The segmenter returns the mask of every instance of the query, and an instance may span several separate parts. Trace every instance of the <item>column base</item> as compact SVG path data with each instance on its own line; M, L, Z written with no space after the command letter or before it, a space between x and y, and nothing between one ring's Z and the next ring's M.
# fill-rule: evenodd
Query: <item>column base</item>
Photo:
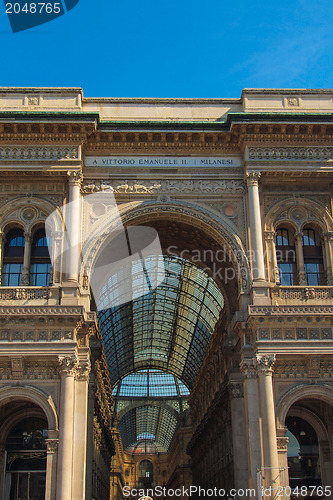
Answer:
M62 284L61 306L62 305L79 305L80 301L79 300L79 285L77 281L68 281L63 283Z
M252 300L252 304L255 305L271 305L270 288L269 284L265 281L260 281L258 280L253 283L251 291Z

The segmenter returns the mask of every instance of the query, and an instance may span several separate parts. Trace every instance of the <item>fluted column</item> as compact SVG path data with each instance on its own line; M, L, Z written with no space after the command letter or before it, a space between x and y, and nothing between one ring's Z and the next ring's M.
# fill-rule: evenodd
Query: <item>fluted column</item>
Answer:
M246 180L248 191L248 208L250 227L252 258L252 276L254 281L264 281L265 279L264 257L263 250L262 228L260 211L259 188L259 184L260 172L256 171L251 171L246 174Z
M69 202L66 206L66 215L65 219L66 223L66 260L65 264L66 276L66 281L78 281L80 257L81 229L81 196L80 191L82 179L82 174L76 171L68 172L69 188Z
M263 474L265 486L275 489L279 486L279 467L277 449L277 443L274 400L272 376L273 372L273 367L275 360L275 355L269 356L256 356L256 368L258 375L258 379L260 402L260 410L262 421L263 454L264 468ZM271 498L275 498L273 492Z
M25 286L29 286L30 284L30 269L31 257L32 241L32 237L31 233L24 232L25 239L24 256L24 258L22 270L21 285Z
M70 500L72 496L73 458L74 418L75 375L77 366L77 361L75 357L59 357L61 382L60 409L59 444L57 474L57 485L56 500Z
M325 260L324 264L325 270L326 284L333 287L332 261L333 263L333 232L328 232L323 235L323 241Z
M300 232L295 234L295 240L296 258L297 264L298 284L301 285L306 285L307 283L305 268L304 264L303 245L303 234L304 233Z

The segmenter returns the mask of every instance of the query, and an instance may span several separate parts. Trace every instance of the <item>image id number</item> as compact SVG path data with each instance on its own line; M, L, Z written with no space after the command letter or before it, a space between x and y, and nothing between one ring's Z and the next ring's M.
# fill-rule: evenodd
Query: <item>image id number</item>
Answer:
M53 14L51 13L58 14L61 12L61 3L26 3L22 5L18 3L6 3L6 14L17 14L21 13L32 14L38 14L42 13Z

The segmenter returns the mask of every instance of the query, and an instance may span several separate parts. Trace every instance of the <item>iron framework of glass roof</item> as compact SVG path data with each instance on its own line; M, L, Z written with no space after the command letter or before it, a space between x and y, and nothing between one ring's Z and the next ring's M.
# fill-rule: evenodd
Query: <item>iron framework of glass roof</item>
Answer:
M191 262L172 256L164 256L165 279L156 289L136 298L131 302L108 309L102 309L101 305L112 303L112 297L117 296L129 284L122 281L129 278L120 271L109 279L98 300L98 314L103 342L115 400L115 410L119 416L119 426L125 451L133 453L167 452L177 429L180 414L188 408L189 391L193 386L215 327L224 305L223 295L214 280L204 271ZM134 262L132 266L132 279L138 296L138 284L142 276L136 276L142 269L142 264ZM145 258L145 265L149 267L149 259ZM152 266L156 262L152 256Z
M129 373L145 367L158 368L174 374L191 389L205 354L209 341L224 305L223 295L214 280L204 271L192 263L178 257L164 256L165 276L163 283L153 290L129 303L100 311L98 315L112 386ZM115 294L115 287L122 288L122 277L120 272L111 279L101 292L98 304L110 303L109 297ZM134 261L132 269L133 280L136 280L136 266ZM141 264L137 269L142 269Z
M129 453L143 454L167 452L169 448L178 425L179 414L188 408L189 389L174 375L153 369L145 369L128 375L121 380L115 387L113 391L114 401L114 409L120 416L119 426L125 451Z

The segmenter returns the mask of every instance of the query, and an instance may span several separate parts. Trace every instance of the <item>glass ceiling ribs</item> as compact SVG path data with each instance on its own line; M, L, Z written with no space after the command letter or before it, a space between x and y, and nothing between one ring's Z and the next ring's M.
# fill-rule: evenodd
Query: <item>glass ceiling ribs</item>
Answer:
M112 385L131 372L147 367L158 368L174 374L186 384L188 388L192 388L212 334L224 304L223 295L213 279L201 269L192 263L178 257L164 255L165 279L156 289L143 296L136 298L133 302L100 311L98 315ZM120 293L124 285L121 270L111 278L103 289L98 300L99 310L102 304L110 303L110 298ZM133 262L132 267L133 286L137 292L140 278L137 271L143 267ZM144 264L149 267L150 261L147 257ZM155 257L151 257L151 265L155 263Z
M121 380L113 390L113 395L117 405L119 398L153 398L157 397L166 398L176 398L189 395L189 391L185 385L173 375L153 369L146 369L128 375ZM115 411L119 411L116 407Z
M127 412L120 420L119 425L119 429L121 433L123 444L125 450L143 440L153 441L160 452L167 452L171 443L177 427L177 420L175 416L171 414L168 410L162 407L149 405L138 407Z
M119 426L125 451L129 453L147 454L168 451L178 423L178 414L188 408L189 391L185 384L171 374L154 369L144 369L126 376L113 388L114 404L114 409L120 417Z

